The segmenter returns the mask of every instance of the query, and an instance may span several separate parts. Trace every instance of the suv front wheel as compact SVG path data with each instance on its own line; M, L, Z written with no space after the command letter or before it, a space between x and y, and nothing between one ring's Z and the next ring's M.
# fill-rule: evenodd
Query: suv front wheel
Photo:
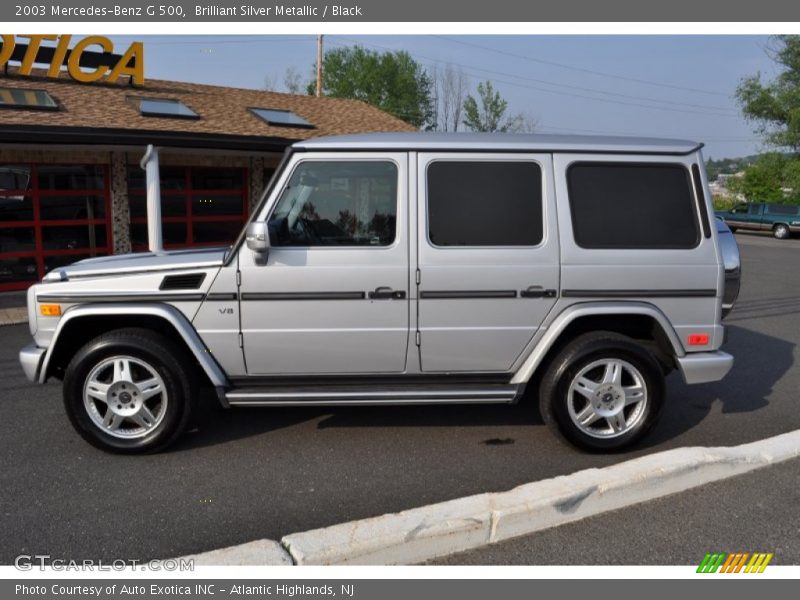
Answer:
M540 411L544 422L571 443L588 450L612 450L627 447L639 440L654 424L660 412L664 394L664 377L658 362L648 350L630 338L611 332L598 332L582 335L568 343L557 355L545 371L540 388Z
M132 328L112 331L93 339L79 350L66 369L63 385L64 404L72 425L83 438L93 445L107 451L132 454L158 451L170 444L180 435L189 419L194 397L187 361L183 359L184 353L166 338L149 330Z

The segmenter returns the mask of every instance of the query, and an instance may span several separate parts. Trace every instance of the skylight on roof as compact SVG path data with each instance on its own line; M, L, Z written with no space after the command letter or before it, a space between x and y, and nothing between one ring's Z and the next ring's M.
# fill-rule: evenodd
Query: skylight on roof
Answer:
M43 90L0 87L0 108L17 109L52 110L59 110L59 105L48 92Z
M307 128L314 128L313 124L291 111L286 110L259 108L255 108L251 107L249 110L268 124L275 126L281 126Z
M196 119L200 116L181 101L172 99L139 97L132 97L128 99L133 105L137 107L142 116L169 117Z

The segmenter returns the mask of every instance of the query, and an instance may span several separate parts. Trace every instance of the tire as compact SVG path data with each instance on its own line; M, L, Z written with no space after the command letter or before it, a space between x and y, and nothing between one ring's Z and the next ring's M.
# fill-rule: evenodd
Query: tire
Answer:
M63 400L69 418L76 431L90 444L105 451L126 454L154 453L164 449L176 440L185 428L193 410L196 397L190 365L182 350L165 337L146 329L128 328L106 333L90 341L77 352L66 369L63 384Z
M785 224L780 223L773 226L773 236L777 239L786 239L790 237L790 231L789 227Z
M582 449L593 451L611 451L626 448L636 443L651 429L660 414L664 396L664 375L657 361L649 351L630 338L611 332L595 332L582 335L569 342L550 362L543 375L540 386L539 405L542 419L560 438Z

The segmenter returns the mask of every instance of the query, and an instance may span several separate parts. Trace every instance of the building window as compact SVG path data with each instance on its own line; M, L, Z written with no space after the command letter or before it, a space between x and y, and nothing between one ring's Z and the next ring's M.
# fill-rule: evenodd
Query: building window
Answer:
M162 224L162 232L165 248L178 248L194 246L217 246L233 243L248 216L247 185L247 170L243 168L189 167L162 166L160 170ZM141 251L148 249L145 172L138 167L130 166L128 172L128 183L131 223L131 242L134 250Z
M45 110L54 111L59 110L59 106L55 99L46 91L34 89L24 89L0 87L0 108L11 109Z
M106 166L97 165L2 164L0 168L0 290L23 289L39 280L49 270L90 257L108 254L111 248L110 197Z
M128 101L137 108L142 116L166 117L190 119L200 119L199 115L181 101L172 99L139 97L128 97Z
M302 117L291 111L286 110L259 108L250 107L249 110L258 117L269 125L276 126L294 127L301 128L314 128L314 125Z

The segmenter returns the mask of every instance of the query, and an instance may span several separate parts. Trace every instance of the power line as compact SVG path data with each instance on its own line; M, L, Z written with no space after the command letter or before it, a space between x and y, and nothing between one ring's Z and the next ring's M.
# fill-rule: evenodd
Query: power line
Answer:
M689 87L681 86L605 72L569 65L562 63L535 58L528 56L501 50L445 36L433 35L435 37L449 42L473 47L498 54L521 59L537 63L595 75L610 78L638 83L648 85L698 93L728 97L726 93Z
M583 94L553 90L533 85L495 78L494 81L517 87L553 94L615 104L656 110L730 118L738 118L738 114L726 114L703 109L699 110L684 109L644 104L640 102L631 102L606 98L600 98ZM490 74L521 79L526 79L525 77L479 68L425 56L413 53L408 53L420 62L457 66L465 70L468 77L475 80L481 79L485 76L470 75L469 71L479 71ZM397 51L395 48L367 43L341 36L335 36L349 42L384 50ZM350 44L332 41L333 44L346 47ZM550 85L563 85L561 84L547 83ZM652 101L665 102L659 100Z

